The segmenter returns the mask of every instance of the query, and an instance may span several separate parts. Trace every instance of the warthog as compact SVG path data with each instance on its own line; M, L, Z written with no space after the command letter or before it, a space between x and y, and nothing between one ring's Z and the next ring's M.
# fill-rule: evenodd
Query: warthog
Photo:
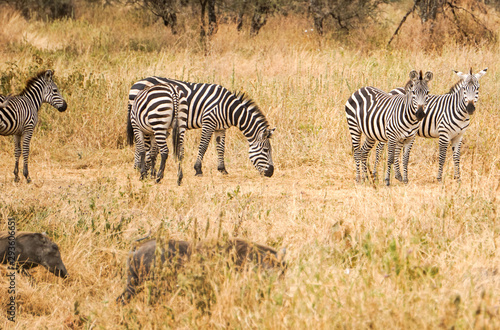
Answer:
M60 277L65 278L69 275L62 261L58 246L44 233L24 232L16 232L15 240L10 236L8 232L0 232L0 264L6 264L15 263L15 268L23 274L30 276L26 271L39 265L43 266L52 273Z
M283 272L286 268L286 264L284 260L285 248L279 252L270 247L247 241L243 239L235 238L231 238L224 241L218 242L215 240L204 240L197 243L194 248L195 254L202 256L202 260L217 254L227 256L229 261L239 270L248 262L253 263L263 269L279 269ZM155 264L155 252L157 248L156 238L139 245L130 252L127 261L127 285L124 292L116 299L117 302L125 304L136 294L138 286L144 281L153 277L153 271ZM193 243L188 241L176 240L168 240L168 248L161 247L161 260L163 265L166 262L175 269L181 267L184 263L190 259L193 254Z

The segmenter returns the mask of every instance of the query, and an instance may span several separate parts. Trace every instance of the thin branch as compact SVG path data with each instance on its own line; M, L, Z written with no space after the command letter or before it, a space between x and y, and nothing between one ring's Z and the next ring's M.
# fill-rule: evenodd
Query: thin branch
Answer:
M392 36L389 41L387 45L387 47L389 46L394 38L398 33L400 29L406 20L409 15L415 11L417 3L415 0L414 5L406 14L403 18Z
M463 10L464 11L469 14L476 23L481 26L487 31L492 34L494 33L484 24L470 11L465 8L458 6L449 1L447 1L446 4L451 8L454 15L456 18L456 15L453 9Z

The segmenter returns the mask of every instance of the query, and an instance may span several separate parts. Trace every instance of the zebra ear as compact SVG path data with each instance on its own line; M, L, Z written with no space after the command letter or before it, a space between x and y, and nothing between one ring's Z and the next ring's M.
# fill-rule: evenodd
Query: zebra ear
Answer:
M425 73L424 79L426 82L430 82L428 81L432 80L433 76L433 73L430 71L429 71Z
M271 138L273 134L276 129L277 128L272 128L274 129L266 129L265 134L265 135L267 138Z
M417 71L416 70L412 70L409 75L410 79L410 80L414 81L418 79L419 77L419 75Z
M459 72L455 70L452 70L463 80L465 80L466 79L468 75L461 72Z
M476 74L474 75L477 79L481 78L485 73L486 75L486 72L488 68L486 68Z
M45 73L45 77L46 79L50 79L51 80L53 76L53 71L51 70L47 70Z

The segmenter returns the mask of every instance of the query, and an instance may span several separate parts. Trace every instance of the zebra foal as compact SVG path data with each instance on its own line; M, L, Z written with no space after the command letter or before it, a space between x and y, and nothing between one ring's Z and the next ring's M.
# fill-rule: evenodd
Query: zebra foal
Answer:
M184 92L175 85L167 83L162 83L144 89L138 93L134 100L128 117L127 126L127 134L129 145L132 145L135 138L136 146L136 152L139 156L139 167L141 174L141 179L146 176L147 168L146 163L150 163L153 177L156 157L156 152L152 150L152 145L159 148L161 159L160 167L156 177L156 182L159 183L164 175L165 164L168 157L169 150L167 144L170 129L172 129L173 148L173 152L179 163L177 184L180 185L182 180L182 172L181 163L184 154L183 145L184 133L186 129L187 109L187 101ZM146 154L149 156L146 161Z
M56 85L53 80L53 70L40 71L36 76L28 80L24 89L19 95L12 95L8 96L0 95L0 135L6 136L10 135L14 135L15 155L14 181L19 182L19 159L22 151L24 165L23 174L29 184L31 181L28 169L29 147L33 132L38 120L38 111L43 103L48 103L60 112L64 112L67 108L67 104L61 95Z
M275 129L270 129L267 119L254 102L243 94L236 94L217 84L193 83L153 76L136 82L131 88L129 94L129 112L138 93L145 88L160 83L169 83L175 85L187 95L188 110L186 122L186 130L202 128L202 130L197 159L194 166L197 176L202 175L202 161L212 136L215 135L218 164L218 171L222 173L227 174L224 162L225 138L226 129L232 126L237 126L249 142L249 159L261 175L268 177L273 176L274 168L270 140ZM153 159L155 154L155 147L153 142L152 152L149 158ZM135 156L135 165L138 166L139 156L136 151Z
M356 181L361 182L360 167L362 168L365 180L367 176L367 160L369 152L377 141L387 142L389 148L385 184L390 186L390 171L393 163L398 160L401 148L412 142L418 128L419 121L424 119L428 93L428 83L434 75L430 71L423 75L414 70L409 73L410 81L405 85L405 95L391 95L379 89L372 87L364 87L353 93L346 103L345 108L348 126L350 133L356 169ZM395 177L401 181L408 183L406 172L404 177ZM362 146L360 146L362 134L366 137ZM408 159L404 157L403 161L407 163Z
M460 153L463 136L470 123L470 119L475 110L479 95L479 79L487 73L487 67L474 75L471 67L469 73L465 73L454 71L460 79L450 90L447 94L439 95L429 95L427 110L427 114L420 124L417 135L426 138L438 138L439 150L439 165L437 177L438 182L442 181L442 175L448 147L451 143L453 154L454 166L455 170L454 175L455 180L460 181ZM376 176L376 171L380 156L384 147L384 143L380 143L377 147L374 168L374 176ZM404 88L398 88L391 91L390 94L396 95L405 93ZM396 173L400 172L399 166L394 165ZM409 148L405 150L405 154L411 152L411 143ZM407 171L407 164L403 164L403 172Z

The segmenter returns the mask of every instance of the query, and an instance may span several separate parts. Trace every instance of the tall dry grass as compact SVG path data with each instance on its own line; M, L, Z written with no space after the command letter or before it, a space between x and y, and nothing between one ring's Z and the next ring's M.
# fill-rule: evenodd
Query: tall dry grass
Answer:
M42 269L34 270L35 284L30 286L26 278L18 277L18 328L26 328L180 328L498 328L500 282L498 253L500 176L497 95L500 79L497 73L499 45L476 47L447 43L437 52L417 46L424 36L405 30L391 50L382 48L404 9L387 7L387 24L358 32L345 42L304 32L312 23L303 17L272 18L255 39L236 31L235 26L222 24L216 36L205 44L199 42L197 26L186 25L184 34L176 37L146 14L132 9L82 8L77 19L49 23L27 22L14 12L2 11L2 20L12 24L0 26L0 71L4 93L22 90L25 80L40 68L52 67L69 108L62 114L44 104L31 146L30 165L32 184L13 183L13 145L11 137L0 137L0 230L5 230L7 217L16 217L18 230L45 231L59 244L70 278L63 282ZM127 91L135 81L151 74L193 81L218 83L232 90L244 91L256 101L276 130L272 143L275 173L272 178L261 178L248 160L248 144L237 129L228 130L226 146L227 177L217 173L215 150L211 145L204 160L204 177L193 177L200 131L187 132L184 184L177 188L175 163L169 159L164 180L158 185L149 180L141 181L132 166L133 150L125 145ZM472 66L475 72L488 66L488 73L482 78L478 108L463 143L461 185L452 180L452 159L446 159L444 183L437 183L437 140L416 140L409 166L410 183L384 187L382 183L355 185L350 139L344 113L344 103L357 88L370 85L389 90L405 83L412 68L433 71L432 93L445 93L457 80L451 69L466 70ZM220 232L287 249L288 271L282 280L256 273L242 273L188 274L178 280L182 290L154 298L148 285L126 308L113 303L125 286L125 258L133 240L162 224L174 238L215 237ZM202 311L196 303L208 297L195 284L210 283L211 309ZM2 310L0 328L12 328ZM0 292L6 292L7 280L1 276ZM0 300L3 306L8 296L2 293Z

